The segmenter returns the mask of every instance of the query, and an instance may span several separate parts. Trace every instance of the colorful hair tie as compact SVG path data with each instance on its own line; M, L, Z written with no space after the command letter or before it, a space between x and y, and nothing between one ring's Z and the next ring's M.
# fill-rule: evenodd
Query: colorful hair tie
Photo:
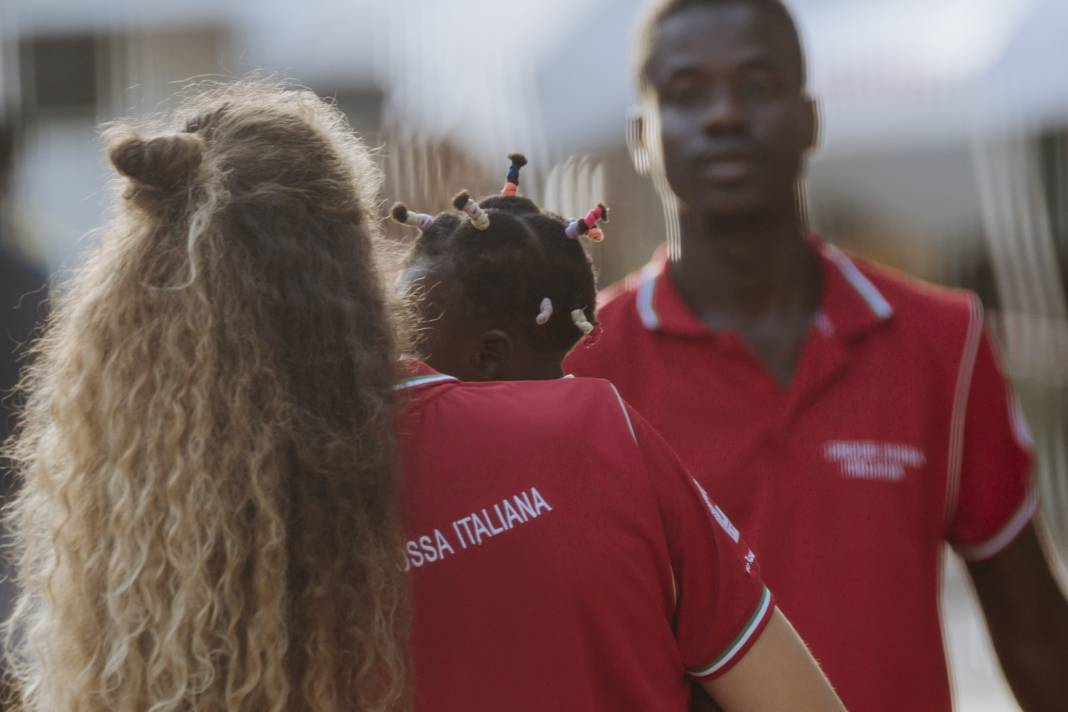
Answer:
M398 202L393 205L391 211L391 216L396 222L416 227L421 231L426 231L433 223L434 217L428 214L415 212L409 209L403 204Z
M608 208L601 202L596 207L591 209L585 218L572 220L566 229L565 234L571 239L576 239L585 234L591 241L600 242L605 237L598 223L608 222Z
M523 154L517 153L507 155L511 163L507 176L505 184L500 192L501 196L515 196L518 190L520 169L527 164L527 159Z
M470 197L469 192L465 190L456 195L452 202L453 206L458 210L465 212L468 216L477 230L484 231L490 227L490 218L480 206Z
M593 324L589 322L583 309L574 309L570 314L572 320L576 327L582 332L584 336L588 336L594 329Z
M540 311L536 318L536 323L539 325L545 325L551 317L553 313L553 305L550 298L546 297L540 302Z

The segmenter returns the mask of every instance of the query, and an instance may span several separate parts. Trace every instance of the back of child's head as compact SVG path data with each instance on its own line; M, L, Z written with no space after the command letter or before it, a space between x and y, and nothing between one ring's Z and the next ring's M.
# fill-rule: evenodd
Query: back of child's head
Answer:
M599 239L598 219L604 220L607 210L598 205L596 218L571 221L543 210L530 199L516 194L519 167L526 161L514 153L508 182L500 194L475 202L465 191L457 195L453 205L460 213L446 212L433 217L412 212L398 203L392 214L399 221L422 229L405 262L407 269L425 275L423 286L436 292L429 299L437 310L453 308L463 311L461 317L507 331L514 338L522 338L538 353L560 358L594 327L595 322L596 284L592 264L578 237L583 234ZM436 328L429 321L423 328Z

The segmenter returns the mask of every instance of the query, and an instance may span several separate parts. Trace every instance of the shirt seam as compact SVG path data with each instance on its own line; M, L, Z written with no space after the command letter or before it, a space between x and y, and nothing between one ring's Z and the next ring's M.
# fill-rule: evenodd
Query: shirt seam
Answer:
M960 362L951 413L948 447L944 523L945 527L950 527L957 513L960 485L963 463L967 412L982 333L982 306L977 297L971 296L969 306L969 320Z

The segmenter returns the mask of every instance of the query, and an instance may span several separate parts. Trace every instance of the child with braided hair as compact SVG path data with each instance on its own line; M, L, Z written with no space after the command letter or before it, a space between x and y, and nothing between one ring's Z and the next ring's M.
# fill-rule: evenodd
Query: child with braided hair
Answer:
M515 154L503 194L476 202L465 190L454 198L456 212L430 216L394 205L394 219L421 229L401 277L401 288L415 296L423 324L419 344L427 362L410 364L411 376L397 387L408 395L409 413L400 438L406 484L407 566L412 578L414 619L412 641L416 710L636 710L683 712L689 705L691 679L727 710L776 709L841 712L837 698L761 581L756 558L729 520L681 466L657 434L619 396L613 385L601 379L562 378L561 357L594 328L595 277L579 237L598 240L607 209L601 204L582 219L566 221L516 194L523 157Z
M418 345L430 366L464 380L514 380L558 378L563 375L560 365L564 355L581 339L595 329L596 282L593 268L579 238L604 239L598 223L607 221L608 209L601 203L584 218L570 221L539 208L531 199L517 195L520 168L527 163L523 154L512 154L508 179L500 194L476 202L466 190L458 194L452 202L458 213L445 212L435 216L414 212L398 202L392 210L394 220L419 228L421 233L407 257L400 285L415 296L422 327Z

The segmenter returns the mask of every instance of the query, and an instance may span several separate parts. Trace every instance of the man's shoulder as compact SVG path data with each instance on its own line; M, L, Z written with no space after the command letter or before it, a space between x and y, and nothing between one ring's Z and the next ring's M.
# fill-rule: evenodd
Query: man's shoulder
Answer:
M976 294L970 290L941 285L906 274L892 267L851 255L853 262L861 273L868 279L892 307L896 321L907 328L934 329L950 328L956 330L966 327L980 310L980 303Z
M665 270L666 262L657 254L652 261L599 292L597 316L601 328L594 335L593 341L607 340L613 343L620 340L629 340L641 334L656 330L655 323L657 318L653 310L654 294Z
M580 340L565 358L564 365L565 370L578 376L598 376L616 380L624 377L632 366L631 362L643 341L642 336L649 333L642 321L637 304L638 293L642 286L641 272L635 272L598 293L597 326L590 335Z
M643 283L648 277L649 267L633 272L598 292L598 306L597 313L599 319L607 319L615 321L628 316L636 317L635 302L638 291Z

